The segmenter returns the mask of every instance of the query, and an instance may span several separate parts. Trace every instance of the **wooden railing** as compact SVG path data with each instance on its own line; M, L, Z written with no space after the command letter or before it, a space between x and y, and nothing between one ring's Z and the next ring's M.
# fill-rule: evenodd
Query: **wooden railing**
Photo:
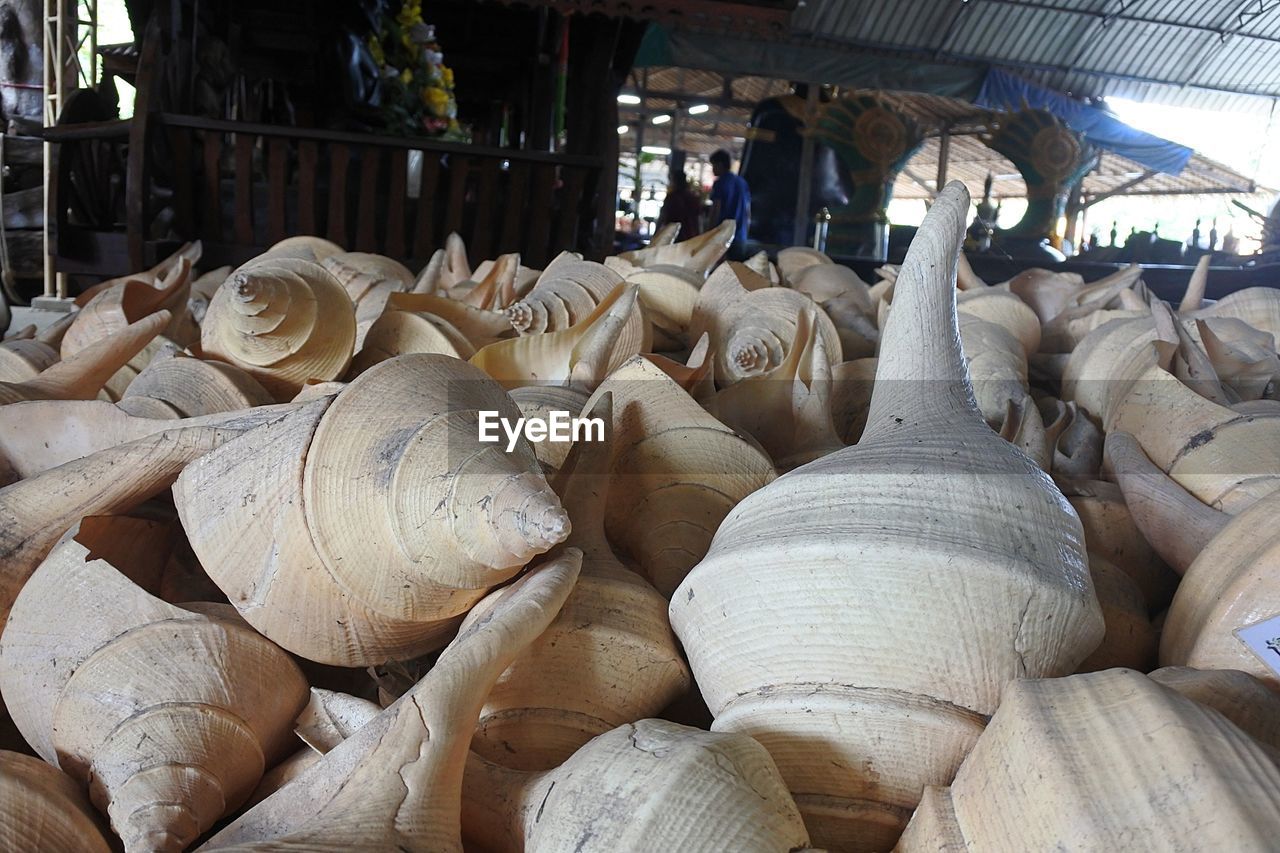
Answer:
M130 175L131 186L172 188L172 195L141 191L129 205L130 256L145 265L157 254L146 235L162 205L172 207L172 228L179 238L204 240L206 265L241 262L288 235L316 233L352 250L384 253L419 269L452 230L461 233L474 260L519 251L525 264L539 267L564 248L596 255L597 188L603 164L599 158L516 151L398 137L251 124L153 112L147 119L145 158L131 157L130 169L141 164L143 175ZM410 182L410 156L421 151L420 180Z

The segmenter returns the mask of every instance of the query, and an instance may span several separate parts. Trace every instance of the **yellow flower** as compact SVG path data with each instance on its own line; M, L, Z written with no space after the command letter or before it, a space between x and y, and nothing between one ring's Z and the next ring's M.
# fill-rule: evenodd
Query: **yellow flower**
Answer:
M422 99L425 105L434 116L439 117L445 117L448 111L450 100L449 95L443 89L436 87L427 87L422 90Z
M401 82L406 85L409 85L413 79L413 74L412 69L406 68L402 72L400 76Z
M368 45L372 56L379 67L385 67L386 63L385 56L380 39L375 33L369 36Z
M446 66L441 66L441 75L445 88L450 89L454 88L454 77L452 69Z

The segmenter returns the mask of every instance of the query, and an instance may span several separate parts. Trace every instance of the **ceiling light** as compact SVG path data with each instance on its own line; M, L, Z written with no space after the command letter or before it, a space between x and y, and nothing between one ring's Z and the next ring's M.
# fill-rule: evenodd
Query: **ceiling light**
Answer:
M660 114L652 117L651 123L655 125L661 125L670 122L673 117L669 114Z
M708 112L710 109L709 105L705 104L699 104L688 107L688 113L691 115L696 115Z
M637 94L623 94L617 95L617 102L621 104L633 105L637 105L641 104L642 100Z
M617 132L619 135L626 134L630 130L629 126L624 124L617 127Z
M671 155L671 148L660 146L642 146L641 151L646 153L663 156Z

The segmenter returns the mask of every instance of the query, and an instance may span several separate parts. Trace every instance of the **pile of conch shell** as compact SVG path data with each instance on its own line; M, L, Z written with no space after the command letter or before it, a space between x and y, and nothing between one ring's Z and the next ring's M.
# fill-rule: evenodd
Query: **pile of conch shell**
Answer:
M419 269L302 234L236 267L205 268L196 242L147 270L93 286L55 323L10 330L0 352L0 850L29 851L652 851L1269 850L1280 832L1280 291L1255 287L1209 301L1211 268L1202 262L1176 305L1158 299L1133 266L1093 282L1066 272L1028 268L1002 284L982 281L960 251L970 198L955 182L940 191L903 262L871 281L819 251L797 247L729 263L732 221L684 241L668 226L646 248L597 261L567 251L535 270L514 254L477 260L455 234Z

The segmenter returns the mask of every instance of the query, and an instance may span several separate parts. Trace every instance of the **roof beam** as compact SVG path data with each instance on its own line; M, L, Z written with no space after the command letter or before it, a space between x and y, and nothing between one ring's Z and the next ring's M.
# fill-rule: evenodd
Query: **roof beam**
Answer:
M1084 201L1081 208L1086 210L1095 204L1115 196L1126 194L1128 190L1132 189L1157 174L1156 170L1147 169L1139 176L1105 192L1092 196Z

